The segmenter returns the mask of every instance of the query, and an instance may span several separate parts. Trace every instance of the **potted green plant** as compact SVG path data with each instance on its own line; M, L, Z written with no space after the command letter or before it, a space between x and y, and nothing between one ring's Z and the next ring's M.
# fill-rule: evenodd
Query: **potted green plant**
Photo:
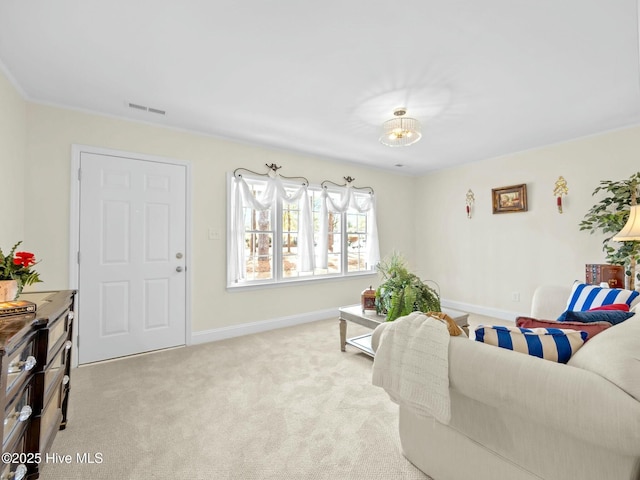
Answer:
M4 301L12 301L20 295L24 286L27 286L41 281L37 272L31 268L37 263L34 253L21 251L15 252L22 241L18 241L12 248L9 253L5 255L0 248L0 282L15 282L15 286L11 288L6 287L1 290L4 292L12 292L8 295L14 298L8 298L2 300Z
M388 260L379 262L376 269L382 276L383 282L376 290L376 309L378 313L386 314L386 320L391 321L415 311L427 312L432 311L441 312L440 298L437 291L428 285L416 275L410 272L403 257L395 251Z
M593 192L593 196L604 194L598 203L591 207L579 225L581 230L588 230L591 234L598 232L605 234L602 248L606 255L607 263L625 266L625 272L630 281L630 289L633 285L632 269L635 270L635 265L639 259L639 248L640 242L631 241L619 242L613 242L612 238L624 227L629 215L630 205L636 205L639 199L638 190L640 183L640 171L626 179L617 181L601 181L599 186ZM640 275L633 273L639 281Z

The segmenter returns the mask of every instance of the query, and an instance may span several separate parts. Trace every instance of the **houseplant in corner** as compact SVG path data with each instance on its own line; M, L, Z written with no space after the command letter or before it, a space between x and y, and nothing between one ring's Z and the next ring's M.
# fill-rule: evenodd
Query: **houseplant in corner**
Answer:
M432 311L441 312L440 298L438 292L423 281L416 275L408 271L404 258L398 252L393 252L389 259L378 264L377 269L383 278L383 282L376 290L376 309L378 313L386 314L386 320L391 321L415 311L427 312Z
M15 252L22 241L18 241L12 248L9 253L5 255L0 248L0 301L11 301L16 299L20 294L24 286L27 286L41 281L37 272L31 268L37 263L34 253L21 251Z
M589 210L580 224L580 230L586 230L594 233L599 231L605 234L602 249L605 253L607 262L614 265L624 265L626 275L629 280L640 256L639 246L640 242L628 241L618 243L611 240L624 227L629 215L630 205L636 205L640 198L638 194L638 187L640 183L640 171L626 179L618 181L601 181L600 186L595 189L592 195L605 194L605 196ZM640 280L640 276L633 272L635 279Z

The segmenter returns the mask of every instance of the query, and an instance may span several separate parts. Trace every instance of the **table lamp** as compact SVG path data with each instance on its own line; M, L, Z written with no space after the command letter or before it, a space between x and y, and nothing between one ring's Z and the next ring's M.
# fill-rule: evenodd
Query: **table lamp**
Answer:
M640 241L640 205L631 205L628 219L622 230L615 235L611 240L619 242L634 241ZM636 249L634 248L631 253L630 258L630 264L629 268L631 273L630 278L629 287L630 291L635 289L635 278L636 274L635 270L636 264Z

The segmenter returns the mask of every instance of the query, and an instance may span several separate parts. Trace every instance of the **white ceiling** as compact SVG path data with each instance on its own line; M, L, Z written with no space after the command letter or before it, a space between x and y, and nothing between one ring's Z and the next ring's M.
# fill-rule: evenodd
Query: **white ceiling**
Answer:
M0 0L0 63L28 99L165 125L230 139L368 165L408 174L417 174L640 123L640 95L638 57L638 18L636 0L407 0L395 2L371 0ZM406 148L389 148L378 143L379 127L400 105L423 123L423 140ZM167 111L166 116L130 109L129 102Z

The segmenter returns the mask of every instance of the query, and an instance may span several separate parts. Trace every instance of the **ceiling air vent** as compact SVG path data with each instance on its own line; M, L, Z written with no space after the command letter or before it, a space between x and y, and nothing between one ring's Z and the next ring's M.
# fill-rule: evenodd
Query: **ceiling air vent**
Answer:
M128 104L129 108L130 108L157 114L162 115L166 115L166 111L160 109L149 107L142 105L129 102Z

